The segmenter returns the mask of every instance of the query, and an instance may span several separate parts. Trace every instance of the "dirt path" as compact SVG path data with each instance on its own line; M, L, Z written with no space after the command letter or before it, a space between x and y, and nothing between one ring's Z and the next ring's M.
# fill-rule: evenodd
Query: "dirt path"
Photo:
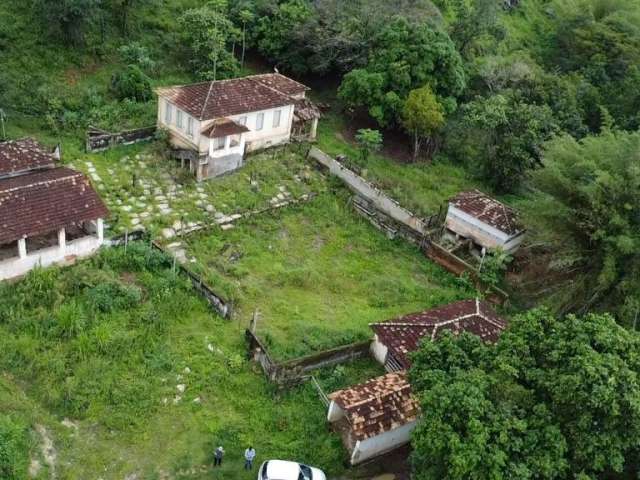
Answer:
M41 449L42 457L49 470L49 478L53 480L57 478L56 468L57 458L57 451L47 429L42 424L36 424L35 428L41 439L40 447Z

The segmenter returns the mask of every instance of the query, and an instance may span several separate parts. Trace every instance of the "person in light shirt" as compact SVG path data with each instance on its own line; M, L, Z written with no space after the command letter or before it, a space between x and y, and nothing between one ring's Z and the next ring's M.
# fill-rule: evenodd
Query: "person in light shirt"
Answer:
M252 468L254 459L256 455L256 453L255 449L251 446L245 450L245 467L244 465L245 470L251 470Z

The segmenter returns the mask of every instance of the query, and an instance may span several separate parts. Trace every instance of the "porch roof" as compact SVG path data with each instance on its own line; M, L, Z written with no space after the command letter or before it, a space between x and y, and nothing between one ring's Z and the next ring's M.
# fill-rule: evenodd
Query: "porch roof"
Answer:
M56 160L54 156L47 151L35 140L31 138L22 139L4 142L0 142L0 178L24 173L33 170L53 167Z
M212 124L202 131L202 134L209 138L221 138L230 135L242 134L250 130L244 125L238 123L228 118L222 118L214 121Z
M0 244L12 242L25 237L40 235L57 230L71 224L102 218L108 216L108 210L87 179L82 173L63 167L58 167L33 172L28 174L0 179Z

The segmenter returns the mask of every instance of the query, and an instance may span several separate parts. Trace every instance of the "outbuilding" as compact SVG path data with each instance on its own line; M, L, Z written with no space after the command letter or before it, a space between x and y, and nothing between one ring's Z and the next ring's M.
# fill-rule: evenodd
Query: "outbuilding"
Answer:
M0 143L0 281L21 276L37 266L45 267L57 263L67 263L94 253L103 243L103 220L108 214L108 210L84 174L62 166L57 166L57 158L31 138Z
M483 253L500 248L506 252L511 253L517 250L524 238L525 230L519 222L516 212L511 208L478 190L472 190L460 193L452 198L449 202L445 225L447 231L459 238L469 239L481 249Z
M342 435L343 441L350 454L350 464L355 465L391 451L409 443L411 434L416 425L420 411L419 403L412 393L405 371L389 373L359 385L335 392L329 395L330 401L328 419Z

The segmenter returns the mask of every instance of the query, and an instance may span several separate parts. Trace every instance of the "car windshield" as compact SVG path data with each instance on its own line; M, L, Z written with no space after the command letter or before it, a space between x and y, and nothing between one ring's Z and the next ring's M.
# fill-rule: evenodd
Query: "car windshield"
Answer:
M311 468L305 465L301 464L300 467L301 472L300 473L299 480L312 480L312 472Z

